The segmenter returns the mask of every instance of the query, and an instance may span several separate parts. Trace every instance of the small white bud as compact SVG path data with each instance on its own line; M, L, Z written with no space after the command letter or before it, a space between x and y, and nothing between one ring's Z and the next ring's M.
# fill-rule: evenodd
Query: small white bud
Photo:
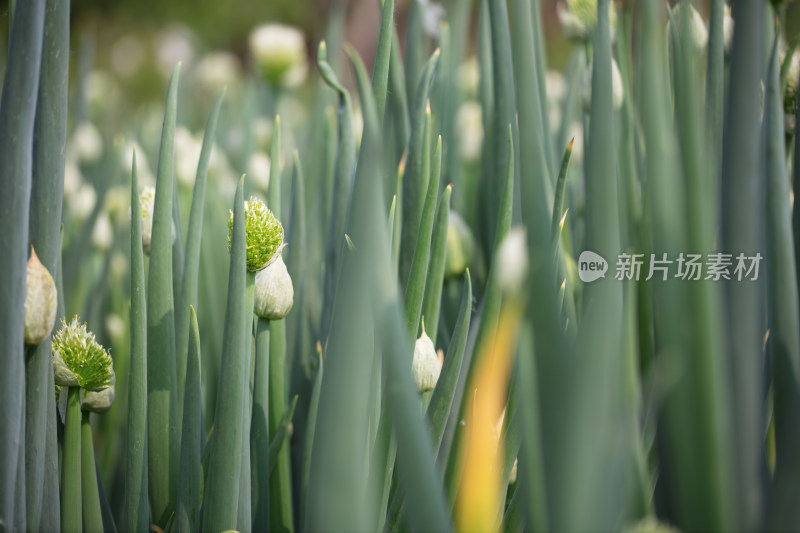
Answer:
M726 3L724 7L723 34L724 46L726 53L729 53L730 51L733 36L734 26L734 21L731 14L731 10L730 6Z
M293 283L279 251L276 259L265 268L257 272L255 279L254 302L254 311L257 316L270 320L278 320L284 318L289 312L293 305Z
M618 110L622 107L624 96L624 88L621 74L616 61L612 58L612 101L614 110ZM591 104L592 86L592 76L593 64L589 66L586 72L584 96L584 105L588 110Z
M438 381L441 371L442 365L437 355L433 341L427 335L424 328L424 318L423 320L422 334L415 343L412 366L412 373L415 381L418 387L421 392L430 391L434 389Z
M457 212L451 211L449 216L446 243L445 268L445 277L460 277L472 263L475 246L474 238L467 224Z
M708 32L705 22L700 14L690 2L680 2L674 6L672 13L672 19L681 27L682 10L684 5L688 5L689 13L689 28L688 32L690 37L690 42L698 53L704 51L708 42ZM667 23L667 34L669 37L670 27L670 22Z
M496 279L501 290L505 293L515 293L523 287L527 277L529 268L529 261L526 237L526 230L521 225L511 229L499 246L494 265Z
M52 276L36 255L35 250L31 246L31 255L27 264L26 275L25 322L25 343L31 345L38 345L47 338L54 326L57 307L57 290Z
M474 162L478 160L480 156L484 138L484 131L482 117L482 110L480 104L474 101L466 101L459 107L456 119L459 136L459 152L464 161L469 162Z

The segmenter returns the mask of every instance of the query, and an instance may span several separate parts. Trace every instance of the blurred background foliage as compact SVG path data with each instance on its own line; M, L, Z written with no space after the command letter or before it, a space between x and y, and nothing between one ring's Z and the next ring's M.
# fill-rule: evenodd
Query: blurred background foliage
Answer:
M299 27L305 34L310 53L315 53L316 45L323 36L324 26L336 0L235 0L222 2L217 0L76 0L71 3L72 17L73 60L77 63L81 45L93 47L94 68L109 68L124 81L126 102L140 104L160 100L163 96L164 79L172 69L157 66L159 42L177 33L184 35L193 46L192 55L196 57L206 52L224 50L233 53L243 62L247 61L247 41L250 31L261 23L272 21ZM373 0L338 0L346 4L346 40L359 51L367 67L371 69L378 30L379 3ZM569 61L572 44L564 35L557 16L557 0L542 0L542 21L545 29L547 62L551 69L563 71ZM788 3L785 20L789 37L800 32L800 4ZM401 0L396 3L396 21L402 41L411 1ZM7 42L9 0L1 0L0 5L0 46L5 47ZM473 2L468 54L475 52L477 2ZM701 1L697 3L704 20L708 20L708 1ZM345 68L344 79L347 86L354 88L352 73ZM431 0L431 4L440 3L447 9L449 4L466 0ZM621 0L620 6L636 0Z

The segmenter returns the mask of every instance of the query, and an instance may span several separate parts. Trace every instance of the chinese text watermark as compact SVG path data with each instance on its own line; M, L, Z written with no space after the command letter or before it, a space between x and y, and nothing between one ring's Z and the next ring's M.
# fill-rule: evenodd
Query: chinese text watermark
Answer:
M719 252L704 254L680 253L676 257L665 253L638 254L621 253L616 258L614 280L648 281L654 279L665 281L669 279L677 279L689 281L707 280L716 281L725 280L748 281L757 281L759 274L759 267L763 256L759 253L749 255L742 253L735 254ZM588 250L581 253L578 260L578 271L580 279L587 283L605 277L609 267L607 261L597 253Z

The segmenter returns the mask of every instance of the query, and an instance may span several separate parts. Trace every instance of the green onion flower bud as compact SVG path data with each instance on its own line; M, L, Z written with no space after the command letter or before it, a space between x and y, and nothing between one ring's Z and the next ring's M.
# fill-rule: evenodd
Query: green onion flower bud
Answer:
M152 233L155 196L155 187L148 186L143 189L140 194L140 206L141 226L143 250L146 255L150 255L150 249ZM172 241L174 242L176 238L176 229L173 219L172 224Z
M708 32L705 22L700 14L691 2L678 2L675 6L672 12L672 19L676 21L679 28L681 27L682 11L684 5L688 5L689 13L689 27L688 32L689 36L689 40L696 52L701 53L705 50L708 42ZM671 29L670 23L668 20L667 29L667 36L669 36Z
M271 262L276 260L283 245L283 239L284 233L282 225L268 208L263 201L252 195L250 200L244 202L247 261L247 269L252 272L256 272L268 266ZM228 239L228 249L230 253L233 225L233 212L230 211Z
M624 97L624 87L620 71L616 61L612 58L612 102L614 110L620 110L622 106ZM587 110L590 108L591 103L592 81L592 75L593 65L592 63L586 71L584 89L584 105Z
M293 88L299 86L306 78L308 67L305 39L301 31L296 28L279 24L267 24L254 29L250 35L249 40L250 50L257 66L268 82L274 85L286 88Z
M110 410L115 398L115 375L112 367L112 374L109 386L99 391L86 391L83 396L83 400L81 404L81 410L96 413L104 413Z
M88 331L85 323L80 325L76 314L69 324L62 320L62 326L53 338L53 359L55 379L55 383L60 386L78 386L87 390L94 391L102 390L110 385L113 372L112 360L108 352L96 342L94 334Z
M284 262L279 251L276 259L270 264L256 274L254 292L254 311L257 316L270 320L278 320L284 318L289 312L293 305L293 286L292 281Z
M471 265L475 248L475 241L468 225L458 213L452 210L449 216L446 244L445 275L446 278L458 277L462 276L466 269Z
M730 52L731 47L734 28L734 21L732 17L730 5L726 3L724 6L724 11L723 34L724 46L726 54Z
M421 336L416 341L414 351L412 366L412 374L420 392L432 391L435 387L440 375L442 365L437 355L433 341L427 335L424 328L424 319L423 319Z
M585 41L590 40L597 25L597 0L560 0L556 6L558 18L567 37L574 40ZM612 39L616 25L616 11L613 2L609 4L609 14Z
M31 345L38 345L47 338L54 326L57 307L57 290L53 279L49 272L40 261L32 246L31 255L27 265L26 282L25 315L25 343Z
M480 104L474 101L466 101L459 107L456 118L459 134L459 152L464 161L470 163L476 162L480 157L484 139L484 133L482 111Z

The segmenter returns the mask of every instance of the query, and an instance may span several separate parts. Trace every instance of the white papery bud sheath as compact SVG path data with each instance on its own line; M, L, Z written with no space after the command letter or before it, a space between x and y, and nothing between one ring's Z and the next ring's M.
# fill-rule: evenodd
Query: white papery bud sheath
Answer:
M289 312L293 305L293 283L279 251L276 259L266 267L258 272L255 277L254 300L254 311L257 316L270 320L278 320L284 318Z
M37 345L46 339L52 330L55 322L57 306L57 290L52 276L40 261L32 246L31 255L27 265L26 279L25 318L25 343L31 345Z

